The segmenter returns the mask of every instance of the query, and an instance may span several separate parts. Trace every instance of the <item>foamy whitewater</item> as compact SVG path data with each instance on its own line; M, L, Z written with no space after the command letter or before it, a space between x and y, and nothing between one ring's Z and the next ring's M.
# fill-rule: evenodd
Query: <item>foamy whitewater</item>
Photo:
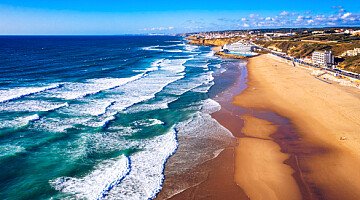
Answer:
M0 191L3 199L122 199L126 200L153 199L161 191L164 179L164 169L169 158L175 154L179 145L178 134L194 138L211 137L218 139L231 136L209 115L219 109L220 105L209 98L209 90L214 84L214 74L225 72L221 67L222 61L214 56L210 48L188 45L181 37L169 36L126 36L112 37L0 37L0 44L3 49L0 53L0 137ZM188 162L194 165L212 157L222 150L220 146L212 149L210 155L205 158L198 157ZM211 127L213 135L202 132L205 127ZM224 132L224 136L219 136L216 132Z

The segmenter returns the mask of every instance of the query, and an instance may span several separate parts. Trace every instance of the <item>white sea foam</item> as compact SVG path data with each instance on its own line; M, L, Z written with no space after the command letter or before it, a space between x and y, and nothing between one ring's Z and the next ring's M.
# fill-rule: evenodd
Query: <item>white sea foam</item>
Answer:
M140 120L133 122L133 125L136 126L148 127L156 125L161 125L165 123L158 119L143 119L145 120Z
M163 62L165 59L159 59L151 63L152 68L153 67L157 67L158 69L159 64Z
M124 139L124 136L129 136L137 133L140 129L129 127L123 127L123 129L111 132L86 133L82 133L81 136L76 143L79 144L85 144L83 152L85 151L88 153L92 152L101 153L106 153L110 151L117 151L122 150L139 148L139 144L143 141L127 139Z
M128 113L132 113L148 111L162 109L167 109L169 104L172 102L176 101L179 98L177 97L173 97L169 96L167 97L162 99L155 102L138 104L133 106L132 106L125 111Z
M174 53L179 53L183 52L183 50L177 49L174 49L170 50L164 50L165 52Z
M204 56L210 58L214 57L215 52L213 51L211 51Z
M147 139L142 141L133 142L142 150L132 155L128 158L124 156L104 161L96 166L94 170L87 175L81 178L65 177L61 177L51 181L50 184L57 190L74 195L75 197L80 199L84 198L89 199L101 199L105 198L110 199L125 199L130 200L149 199L154 198L156 194L160 191L164 177L163 172L165 163L169 156L173 154L177 145L175 131L174 129L163 135L157 136L151 139ZM101 143L108 143L108 140L102 134L98 142ZM126 147L131 148L131 145Z
M189 45L188 43L185 47L186 50L190 52L194 52L193 51L198 49L200 47L193 45Z
M201 68L205 69L204 70L204 71L208 71L209 69L209 63L207 63L201 62L203 63L198 63L190 65L188 65L188 67Z
M130 171L130 162L128 158L124 156L119 157L114 159L107 160L101 163L89 174L84 177L80 178L66 177L61 177L54 180L50 181L50 184L57 190L75 195L79 199L90 199L88 200L96 199L100 199L104 198L109 191L114 187L121 182L123 177Z
M217 68L220 69L221 68L221 64L220 64L213 65Z
M22 101L9 102L5 102L2 104L0 104L0 111L10 111L14 112L25 111L31 112L48 111L56 110L57 109L68 106L68 103L58 103L46 101L38 100L20 100Z
M36 126L39 128L55 132L63 132L77 124L93 127L105 127L109 122L114 120L117 113L122 112L135 104L154 98L157 93L163 90L164 87L173 82L184 77L181 73L186 69L182 64L186 62L185 58L180 60L160 60L153 63L154 67L159 66L161 70L152 71L146 76L141 75L139 79L139 75L131 78L119 81L116 79L98 79L92 80L87 83L67 83L56 91L51 91L51 95L59 95L67 99L79 99L79 103L74 103L58 111L63 114L70 114L73 120L66 119L61 121L56 119L48 120L50 119L43 120L39 122L44 127ZM85 98L80 98L89 94L93 94L104 90L108 90L111 89L111 93L107 93L103 99Z
M211 82L204 84L197 87L191 90L192 92L205 93L209 92L210 88L214 85L214 82Z
M34 123L34 128L38 130L40 130L52 132L66 132L66 129L73 128L75 125L80 124L85 124L88 120L89 122L89 118L79 118L75 117L69 118L54 118L44 117Z
M186 46L186 44L184 43L180 43L180 44L175 45L177 46Z
M111 131L116 131L117 135L122 136L128 136L133 134L137 132L138 130L139 132L139 129L128 126L123 126L117 125L119 126L113 125L115 126L111 126L107 129Z
M64 86L60 88L50 91L49 96L58 98L62 98L68 100L76 99L84 97L88 95L96 94L102 91L112 89L120 86L140 78L144 75L143 74L139 74L132 77L126 78L107 78L91 79L84 83L79 83L73 82L75 83L64 83Z
M23 125L26 125L32 121L39 120L40 118L40 116L36 114L33 115L25 117L18 118L19 120L20 121L21 121Z
M33 115L32 115L24 117L19 117L13 120L5 120L0 123L0 128L4 128L19 127L27 126L29 123L40 119L40 116L36 114L35 114Z
M221 150L228 146L234 138L229 130L228 130L220 124L207 113L198 111L193 114L193 116L188 120L180 123L175 126L178 131L178 137L185 139L184 143L180 143L185 152L182 153L186 160L191 160L191 162L179 163L180 166L172 170L177 170L181 169L184 170L192 168L195 166L208 160L214 158L214 152Z
M202 106L201 111L204 113L211 114L220 110L221 109L221 105L217 102L209 98L210 99L203 100L202 102Z
M149 68L138 70L131 70L134 72L142 72L143 74L154 71L158 70L158 66L157 63L162 61L163 60L165 59L160 59L156 61L155 61L151 64Z
M209 63L205 63L207 64L199 65L199 67L200 67L207 70L209 69Z
M0 90L0 103L13 100L26 96L42 92L56 88L60 87L62 85L60 84L52 84L48 86L38 87L22 87L14 88L6 90Z
M182 41L173 40L175 41L166 41L164 42L171 43L178 43Z
M189 77L191 78L182 79L168 86L166 92L170 94L179 95L181 95L202 85L210 83L214 78L212 77L213 72L208 72L202 74L197 77Z
M227 71L226 69L222 68L221 67L220 72L221 74Z
M161 49L159 45L157 45L155 46L144 47L141 49L145 50L150 51L163 51L165 50Z
M115 101L111 100L103 99L84 99L78 104L73 104L61 110L61 114L62 113L70 114L74 116L75 115L80 116L78 115L99 116L105 114L107 110Z
M190 59L178 59L172 60L166 59L161 62L158 63L158 67L159 66L161 70L171 71L172 72L179 73L184 72L185 68L184 64Z
M165 163L168 158L173 154L176 149L177 145L175 132L173 129L166 134L158 136L153 139L142 142L143 146L143 150L134 154L130 156L131 162L131 170L129 174L125 177L117 187L113 188L109 193L108 199L123 199L132 200L151 199L155 197L157 193L161 190L162 183L164 178L163 172Z
M163 90L163 88L171 83L184 77L182 73L186 68L182 65L186 62L185 58L180 60L164 60L163 62L159 62L160 70L155 73L149 73L148 76L144 77L140 79L122 86L113 90L115 94L110 98L116 101L111 107L112 110L123 111L133 105L150 99L154 98L157 93Z
M104 127L111 121L115 120L115 118L116 112L112 112L114 113L108 113L105 115L98 118L92 119L86 122L86 125L93 127Z
M24 152L27 150L24 147L15 145L11 145L5 144L7 145L1 145L0 148L0 158L2 158L15 155L22 152Z

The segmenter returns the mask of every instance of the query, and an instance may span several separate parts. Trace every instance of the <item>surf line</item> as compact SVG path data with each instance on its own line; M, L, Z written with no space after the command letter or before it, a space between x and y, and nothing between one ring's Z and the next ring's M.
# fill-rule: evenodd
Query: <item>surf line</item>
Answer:
M126 177L130 174L132 166L131 165L131 161L130 157L126 156L127 162L128 167L127 168L126 173L120 177L116 180L112 182L104 188L97 199L98 200L103 200L115 186L119 185L122 181Z

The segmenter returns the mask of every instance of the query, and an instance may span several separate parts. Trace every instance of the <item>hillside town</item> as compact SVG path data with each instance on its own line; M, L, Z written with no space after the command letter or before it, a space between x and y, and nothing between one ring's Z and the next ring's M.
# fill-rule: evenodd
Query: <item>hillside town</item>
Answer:
M277 56L296 63L313 67L326 69L336 74L342 75L357 79L360 79L360 28L329 28L327 29L285 29L263 30L237 31L209 32L192 34L188 36L192 43L197 44L202 44L212 46L221 46L220 54L224 54L248 57L254 56L260 53L269 52Z

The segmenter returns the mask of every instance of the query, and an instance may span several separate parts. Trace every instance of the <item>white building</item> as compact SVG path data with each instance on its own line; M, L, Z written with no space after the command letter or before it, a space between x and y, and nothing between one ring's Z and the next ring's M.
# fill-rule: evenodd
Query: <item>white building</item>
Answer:
M347 56L355 56L360 55L360 48L355 48L352 50L348 50L341 54L342 57Z
M312 31L312 34L324 34L326 32L324 31Z
M312 60L313 64L316 64L320 66L328 66L334 64L334 57L331 51L314 51L312 55Z
M228 45L224 45L223 49L226 50L233 52L242 53L249 53L253 51L255 47L256 46L250 45L252 44L243 43L239 41L240 42L233 43Z

